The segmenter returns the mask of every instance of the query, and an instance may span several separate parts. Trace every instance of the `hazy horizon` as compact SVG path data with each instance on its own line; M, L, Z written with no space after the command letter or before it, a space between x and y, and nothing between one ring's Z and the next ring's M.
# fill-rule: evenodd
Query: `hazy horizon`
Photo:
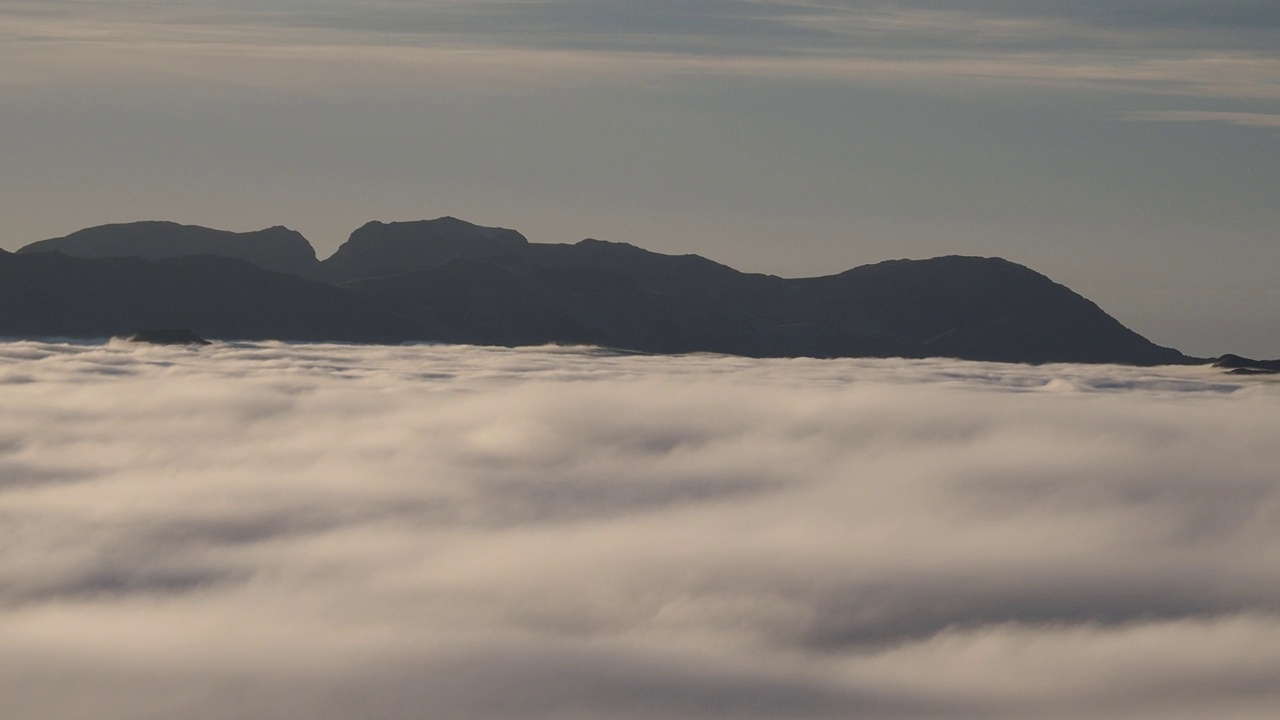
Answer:
M0 4L0 187L1 247L9 249L97 224L160 219L240 231L281 224L300 230L327 256L361 223L449 216L519 230L535 242L618 241L665 253L696 253L748 272L811 277L888 259L956 254L1005 257L1070 286L1152 341L1200 356L1225 352L1280 358L1280 237L1280 89L1280 8L1268 1L1207 3L1190 0L1114 0L1099 2L701 0L697 2L608 0L430 2L315 0L217 0L199 4L136 0L2 0Z

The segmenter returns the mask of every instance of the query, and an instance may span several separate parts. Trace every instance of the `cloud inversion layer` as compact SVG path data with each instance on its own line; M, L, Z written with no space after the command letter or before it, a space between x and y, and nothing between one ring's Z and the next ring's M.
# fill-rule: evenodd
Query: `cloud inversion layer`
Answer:
M1264 717L1280 703L1280 384L1251 378L1236 382L1203 368L1027 367L936 361L836 361L622 356L581 349L218 345L204 350L21 342L0 346L0 693L16 716L58 718L276 718L423 717L492 718Z

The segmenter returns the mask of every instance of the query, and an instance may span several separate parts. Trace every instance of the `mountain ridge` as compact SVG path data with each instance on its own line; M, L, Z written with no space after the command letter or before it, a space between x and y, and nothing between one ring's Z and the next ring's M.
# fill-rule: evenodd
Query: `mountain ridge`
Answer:
M573 244L532 243L516 230L480 226L452 217L362 225L332 256L320 261L302 235L281 226L251 233L233 233L171 223L101 226L26 246L0 263L10 274L33 257L64 252L91 256L26 266L64 294L46 301L65 307L94 303L86 312L100 322L72 322L74 314L44 318L49 329L119 333L155 326L188 327L202 336L258 338L275 331L297 339L370 341L432 340L480 344L584 343L649 352L707 351L750 356L941 356L1013 362L1115 362L1145 365L1196 361L1173 349L1158 346L1122 325L1091 301L1027 267L1002 259L955 255L923 260L889 260L818 277L789 279L737 270L698 255L665 255L627 244L589 238ZM110 282L140 283L150 290L155 308L175 304L165 292L177 292L188 313L147 314L113 301L98 286ZM18 309L13 293L0 292L0 335L42 326L34 308ZM165 283L165 273L196 274L204 267L203 300ZM253 319L254 310L227 293L236 287L270 305L274 325ZM159 256L125 272L111 254L139 250ZM98 290L86 296L58 280L59 273L75 275ZM280 269L280 249L301 241L307 252L290 249L292 259L310 257ZM273 268L254 261L253 242L270 248ZM327 323L302 297L348 319ZM213 258L205 251L211 243L227 257ZM28 292L39 294L39 286L27 283Z
M233 232L167 221L149 221L101 225L83 229L65 236L34 242L18 249L17 254L50 251L57 251L71 256L89 259L132 257L155 260L203 254L243 259L265 269L305 276L313 274L319 263L312 245L301 233L280 225L249 232Z

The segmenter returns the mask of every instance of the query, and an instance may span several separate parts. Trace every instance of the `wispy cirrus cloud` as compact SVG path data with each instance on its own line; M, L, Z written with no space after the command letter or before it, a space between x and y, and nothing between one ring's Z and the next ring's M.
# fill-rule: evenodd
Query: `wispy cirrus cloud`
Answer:
M420 71L478 77L531 79L521 68L536 67L542 76L699 72L861 81L998 81L1238 99L1277 99L1275 38L1280 29L1275 10L1258 3L1206 10L1201 3L1038 3L828 2L749 0L641 3L621 0L434 2L223 2L196 6L149 2L66 3L1 2L11 68L23 69L29 79L90 70L92 61L126 65L129 72L189 73L230 82L259 82L274 76L279 87L305 80L308 66L315 68L312 82L397 82L387 73ZM267 64L252 74L243 65L250 61ZM8 82L20 82L24 73L10 69Z
M1145 122L1201 122L1222 123L1257 128L1280 129L1280 114L1272 113L1262 113L1219 111L1170 110L1166 111L1151 111L1126 113L1123 117L1129 120Z

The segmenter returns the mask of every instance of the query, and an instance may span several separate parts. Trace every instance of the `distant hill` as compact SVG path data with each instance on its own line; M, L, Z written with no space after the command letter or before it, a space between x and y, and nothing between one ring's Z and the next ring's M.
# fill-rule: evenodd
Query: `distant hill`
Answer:
M185 328L205 338L311 341L400 342L414 336L413 328L335 287L290 275L267 271L239 259L202 255L150 261L137 258L84 259L50 251L0 255L0 337L67 337L100 338L131 335L147 328Z
M371 222L354 231L346 242L330 257L321 263L317 277L338 284L370 278L394 275L435 267L457 260L471 260L519 251L529 244L524 236L513 230L482 227L449 216L433 220L389 223Z
M1213 363L1214 367L1222 368L1234 374L1280 374L1280 359L1274 360L1257 360L1232 354L1227 354L1220 357Z
M121 224L111 224L84 229L63 237L39 241L18 249L19 254L52 251L83 258L107 258L136 257L153 260L204 254L242 259L265 269L308 277L315 273L318 263L313 247L301 234L282 226L251 232L239 233L162 221L144 221Z
M1014 362L1113 362L1143 365L1186 362L1182 353L1155 345L1117 322L1090 301L1026 268L1000 259L954 257L882 263L827 277L796 280L739 273L700 259L647 254L636 269L609 262L594 262L571 253L546 253L536 244L527 253L448 263L432 269L352 283L351 292L432 327L435 337L453 342L514 345L553 342L585 343L658 352L708 351L753 356L856 356L947 357ZM632 254L635 248L618 247L619 254Z
M453 218L404 223L370 223L357 230L331 258L284 276L240 261L194 254L158 261L88 260L35 252L52 246L38 243L0 261L0 335L119 335L147 327L184 327L205 337L372 341L420 340L503 345L578 343L663 353L703 351L755 356L872 357L946 357L1013 362L1109 362L1144 365L1193 362L1176 350L1157 346L1116 321L1091 302L1039 273L1003 259L953 256L923 260L892 260L824 277L793 279L741 272L695 255L663 255L626 244L587 240L574 244L534 244L514 230L482 227ZM102 255L108 243L102 231L77 240L80 253Z

